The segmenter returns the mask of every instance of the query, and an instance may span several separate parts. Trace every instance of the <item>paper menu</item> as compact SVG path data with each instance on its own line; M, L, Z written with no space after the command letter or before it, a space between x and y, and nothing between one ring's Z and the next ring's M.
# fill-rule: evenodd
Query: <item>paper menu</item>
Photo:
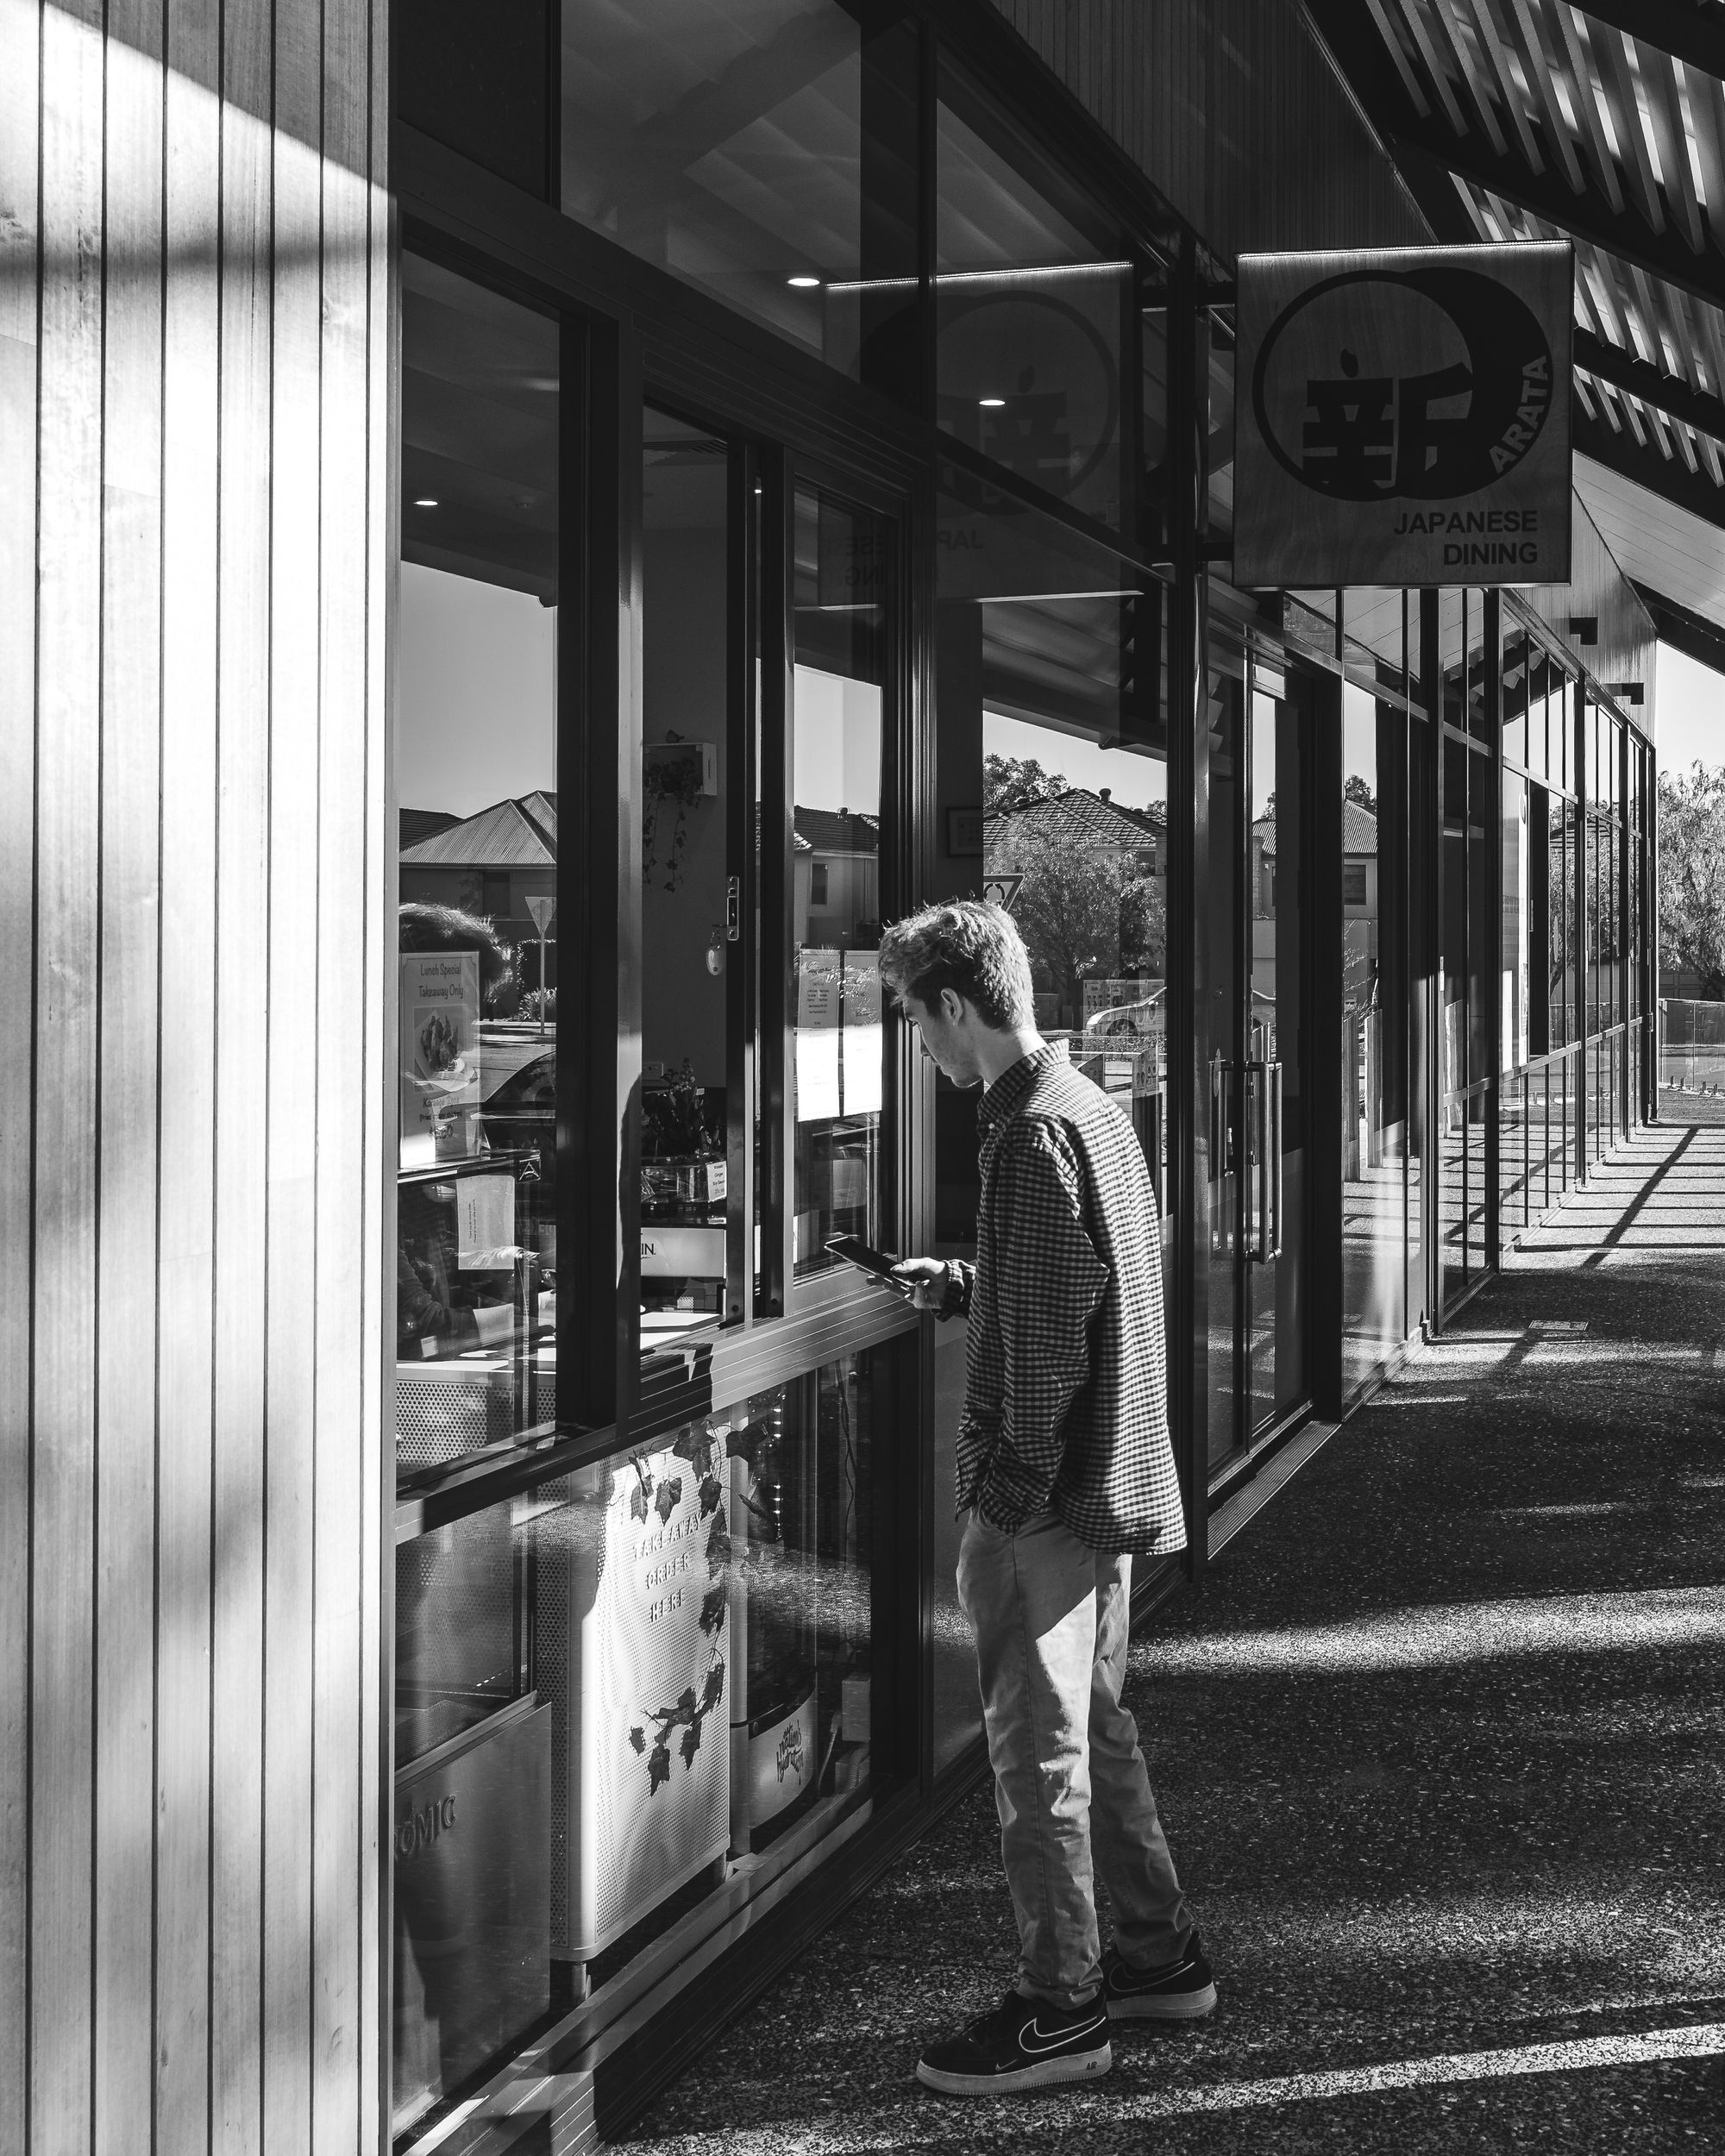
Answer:
M796 1056L797 1121L806 1122L881 1112L883 1105L882 994L878 953L806 947L799 951Z
M499 1270L511 1269L516 1258L516 1187L512 1175L502 1174L464 1176L456 1186L458 1264L461 1270Z
M800 1122L836 1119L841 1112L840 1051L844 953L831 948L802 947L798 953L798 991L795 1056L796 1119Z
M847 1116L881 1112L883 1106L883 1044L880 961L876 951L850 950L844 956L842 1028L842 1112Z

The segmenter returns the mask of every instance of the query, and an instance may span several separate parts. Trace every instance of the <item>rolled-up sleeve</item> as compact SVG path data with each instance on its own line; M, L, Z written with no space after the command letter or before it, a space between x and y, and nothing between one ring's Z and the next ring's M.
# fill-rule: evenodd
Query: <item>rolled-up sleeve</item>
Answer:
M935 1314L941 1322L955 1316L968 1315L970 1310L975 1273L975 1265L963 1261L954 1259L948 1261L940 1307Z
M1070 1139L1059 1126L1038 1120L1012 1127L1004 1134L992 1190L996 1304L1004 1368L999 1433L975 1503L988 1524L1011 1533L1048 1502L1064 1451L1064 1424L1073 1401L1091 1374L1092 1323L1102 1302L1109 1274L1084 1225L1084 1173Z

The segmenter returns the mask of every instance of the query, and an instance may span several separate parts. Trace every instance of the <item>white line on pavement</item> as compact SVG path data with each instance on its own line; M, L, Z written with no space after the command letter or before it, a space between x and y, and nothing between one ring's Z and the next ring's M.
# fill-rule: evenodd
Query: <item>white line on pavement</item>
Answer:
M1133 2115L1157 2117L1198 2112L1221 2111L1422 2086L1716 2056L1725 2053L1725 2023L1711 2023L1622 2036L1602 2036L1472 2053L1452 2054L1199 2088L1157 2091L1135 2099L1129 2107Z

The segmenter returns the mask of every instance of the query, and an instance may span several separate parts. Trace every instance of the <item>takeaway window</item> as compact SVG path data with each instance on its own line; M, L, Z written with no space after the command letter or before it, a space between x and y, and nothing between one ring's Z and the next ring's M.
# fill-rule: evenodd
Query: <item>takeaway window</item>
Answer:
M673 1347L701 1328L784 1313L786 1282L837 1268L825 1245L841 1232L887 1244L885 1124L888 1059L878 960L883 899L883 769L898 707L894 694L895 521L793 479L787 507L740 444L649 407L643 436L641 1344L644 1356ZM738 665L743 649L760 649L785 609L756 607L745 559L787 580L791 636L782 707L760 690L766 673ZM787 545L768 570L759 530L781 516Z
M913 404L918 398L918 36L904 9L845 8L833 0L563 0L561 9L561 205L567 214L858 380Z

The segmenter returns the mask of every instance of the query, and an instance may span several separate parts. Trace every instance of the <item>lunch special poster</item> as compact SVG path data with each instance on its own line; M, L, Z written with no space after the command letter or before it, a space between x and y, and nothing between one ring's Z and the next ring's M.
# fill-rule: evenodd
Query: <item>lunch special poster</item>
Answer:
M479 1034L480 981L478 952L459 951L405 955L400 959L403 1073L401 1103L401 1140L403 1165L436 1157L437 1131L449 1129L451 1117L478 1106L480 1074Z

